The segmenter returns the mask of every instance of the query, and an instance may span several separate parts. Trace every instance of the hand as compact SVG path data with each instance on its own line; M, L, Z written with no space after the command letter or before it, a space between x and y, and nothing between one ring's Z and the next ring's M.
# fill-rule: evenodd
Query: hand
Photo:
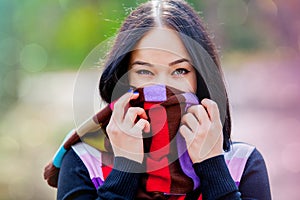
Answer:
M181 119L182 124L180 128L180 132L185 139L187 145L187 149L190 157L193 163L201 162L209 158L222 154L223 150L222 148L223 144L223 140L222 125L220 118L219 110L217 104L213 101L208 99L204 99L201 101L201 105L196 105L192 106L188 109L186 114Z
M144 155L143 144L143 140L142 135L143 131L150 132L150 125L146 118L148 118L144 109L139 107L129 107L129 102L131 99L135 99L140 95L137 93L128 92L118 99L114 106L114 107L110 121L106 129L109 138L114 152L114 155L124 157L133 160L137 162L142 163ZM137 117L138 116L141 118L135 123Z

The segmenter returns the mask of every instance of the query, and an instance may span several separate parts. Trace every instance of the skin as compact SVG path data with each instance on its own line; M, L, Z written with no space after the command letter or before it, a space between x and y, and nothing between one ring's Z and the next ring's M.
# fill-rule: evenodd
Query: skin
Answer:
M152 84L161 84L168 85L186 92L195 92L197 88L196 72L191 64L189 56L182 42L177 34L170 29L155 28L147 33L137 44L131 56L128 72L129 82L132 86L139 87ZM213 101L208 99L203 99L199 105L191 106L183 116L181 121L180 132L185 139L190 157L193 163L198 163L215 156L222 154L223 137L220 116L217 104ZM150 131L150 126L144 109L136 107L128 107L129 101L138 97L138 94L128 92L121 97L115 104L111 119L107 127L107 133L112 144L115 156L121 156L142 163L144 155L142 133ZM136 122L137 115L141 118Z

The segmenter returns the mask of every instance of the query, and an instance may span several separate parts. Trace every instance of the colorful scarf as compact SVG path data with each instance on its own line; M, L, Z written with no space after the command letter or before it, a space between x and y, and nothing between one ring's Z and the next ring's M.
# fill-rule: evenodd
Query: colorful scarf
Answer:
M159 192L165 195L183 195L194 190L200 186L200 181L193 169L191 160L186 149L186 145L184 140L178 131L180 125L181 117L189 106L198 104L198 98L192 93L185 93L173 88L162 85L154 85L135 90L140 93L138 99L130 100L130 106L136 106L144 108L148 116L151 128L151 137L144 138L144 150L145 154L144 163L146 167L146 171L142 175L141 185L136 196L142 197L146 197L152 192ZM113 107L113 102L90 119L85 122L77 129L70 132L55 155L52 161L45 167L44 177L50 186L57 187L58 175L63 157L68 150L72 147L88 169L90 177L96 188L102 185L112 169L113 165L113 152L108 138L104 130L109 122ZM232 176L236 182L238 184L250 151L246 154L235 154L234 152L228 153L226 161ZM235 160L240 156L242 160L230 167L231 160ZM236 164L242 167L237 170Z

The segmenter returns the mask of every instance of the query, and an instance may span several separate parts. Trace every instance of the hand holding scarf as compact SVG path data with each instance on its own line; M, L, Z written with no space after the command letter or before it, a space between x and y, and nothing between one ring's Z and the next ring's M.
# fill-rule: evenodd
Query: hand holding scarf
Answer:
M143 139L145 155L144 162L146 166L145 183L143 186L148 191L161 191L167 193L186 193L198 187L200 183L192 167L192 163L186 150L186 145L184 140L178 132L179 127L182 115L190 105L198 104L198 99L193 93L185 93L176 89L159 85L155 85L142 88L136 90L139 94L138 98L130 100L130 107L142 107L147 113L151 128L151 136ZM101 128L105 130L110 120L114 103L111 103L98 113L81 125L68 136L59 149L54 157L53 161L46 166L44 176L50 186L57 187L58 174L62 159L67 150L73 145L81 141L80 138ZM101 150L105 156L106 166L113 166L113 163L109 163L114 155L112 151L111 144L107 136L103 141L104 149Z

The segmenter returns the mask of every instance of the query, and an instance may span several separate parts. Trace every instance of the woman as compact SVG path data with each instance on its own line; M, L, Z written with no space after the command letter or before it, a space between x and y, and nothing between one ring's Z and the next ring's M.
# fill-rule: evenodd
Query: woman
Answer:
M226 163L223 153L228 152L225 156L238 151L240 147L230 142L231 123L228 100L224 84L223 77L216 51L198 15L188 4L181 0L167 0L163 1L150 1L140 6L131 13L124 22L112 49L106 61L104 71L101 77L99 88L102 99L109 103L113 102L113 111L106 130L114 155L113 168L100 186L96 188L91 179L86 166L74 148L69 150L63 158L58 181L58 199L221 199L271 199L267 171L261 154L254 148L244 145L248 152L239 181L234 181L230 167L230 163ZM181 118L179 131L185 142L185 146L192 165L193 172L200 182L194 181L192 187L171 179L156 182L155 177L162 174L164 167L158 169L148 170L148 154L152 153L145 150L145 137L154 140L149 134L153 128L149 119L149 113L142 107L129 106L129 102L138 98L140 94L129 88L141 88L157 84L167 86L183 92L195 94L199 100L198 104L192 105L186 109ZM159 137L158 143L164 141L164 137ZM149 183L152 177L153 182ZM172 186L173 181L176 187ZM147 170L143 171L146 166Z

